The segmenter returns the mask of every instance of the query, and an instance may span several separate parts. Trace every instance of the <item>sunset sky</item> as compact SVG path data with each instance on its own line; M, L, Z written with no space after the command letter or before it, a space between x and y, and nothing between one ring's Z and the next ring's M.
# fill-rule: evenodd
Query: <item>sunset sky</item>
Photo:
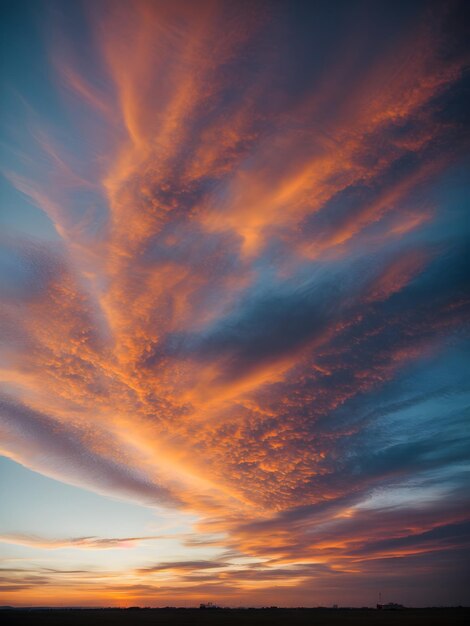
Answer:
M469 232L469 50L465 37L469 2L306 0L9 0L2 2L2 43L0 259L0 605L191 606L210 600L226 606L374 605L379 598L414 606L469 604L470 489L468 236Z

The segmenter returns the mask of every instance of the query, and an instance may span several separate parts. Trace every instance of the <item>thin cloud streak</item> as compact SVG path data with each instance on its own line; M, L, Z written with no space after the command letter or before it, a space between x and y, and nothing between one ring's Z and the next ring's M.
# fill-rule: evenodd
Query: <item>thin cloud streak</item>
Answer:
M51 539L35 536L16 534L10 534L8 535L0 535L0 542L5 543L49 550L50 549L76 548L83 549L104 549L127 548L131 547L137 543L156 540L162 538L158 536L135 537L113 538L87 537L79 537L63 539Z

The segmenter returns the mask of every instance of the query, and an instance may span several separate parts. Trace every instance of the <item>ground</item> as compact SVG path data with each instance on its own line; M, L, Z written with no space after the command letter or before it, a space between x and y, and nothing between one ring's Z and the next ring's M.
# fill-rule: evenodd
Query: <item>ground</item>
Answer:
M351 625L366 626L458 626L470 623L470 609L458 608L454 609L408 609L393 611L380 611L369 609L215 609L211 610L189 609L129 609L125 610L113 609L53 609L1 610L0 621L5 626L12 624L20 626L40 625L49 626L121 626L159 625L166 626L217 626L221 625L300 626L347 626Z

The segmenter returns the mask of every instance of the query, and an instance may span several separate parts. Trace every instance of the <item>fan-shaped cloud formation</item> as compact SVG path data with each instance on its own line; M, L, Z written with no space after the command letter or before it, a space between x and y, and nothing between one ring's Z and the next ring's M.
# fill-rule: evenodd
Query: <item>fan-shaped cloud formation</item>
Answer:
M159 504L198 515L199 521L185 545L218 547L221 558L148 564L106 581L108 597L197 599L205 593L231 601L268 602L273 579L285 603L308 603L306 590L316 585L321 603L331 598L340 578L347 599L380 578L399 591L398 573L422 571L423 588L410 601L427 602L448 572L453 555L468 543L468 521L463 504L468 440L464 437L468 391L461 373L469 304L465 260L465 209L460 172L468 146L463 110L468 59L463 40L460 3L415 3L407 8L390 2L335 4L240 2L101 2L69 5L50 3L47 45L48 88L58 115L41 115L42 103L21 104L25 122L12 139L4 172L11 184L46 214L55 232L47 237L26 235L23 228L1 236L0 273L4 351L0 360L2 453L27 467L67 483L152 506ZM153 535L123 539L89 538L47 540L17 535L22 546L106 548L152 539ZM3 591L61 587L60 574L20 574ZM99 603L90 574L67 593ZM461 591L460 564L455 556L456 597ZM147 582L169 575L167 588Z

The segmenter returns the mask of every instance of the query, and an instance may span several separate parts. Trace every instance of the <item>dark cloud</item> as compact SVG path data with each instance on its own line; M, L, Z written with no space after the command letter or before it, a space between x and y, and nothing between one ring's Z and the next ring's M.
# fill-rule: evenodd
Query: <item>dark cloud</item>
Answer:
M466 546L470 547L470 521L468 521L458 523L442 525L425 532L392 539L386 539L369 543L358 551L352 550L351 555L369 553L389 552L396 554L407 548L411 548L415 550L423 547L431 551L435 549L458 548Z

